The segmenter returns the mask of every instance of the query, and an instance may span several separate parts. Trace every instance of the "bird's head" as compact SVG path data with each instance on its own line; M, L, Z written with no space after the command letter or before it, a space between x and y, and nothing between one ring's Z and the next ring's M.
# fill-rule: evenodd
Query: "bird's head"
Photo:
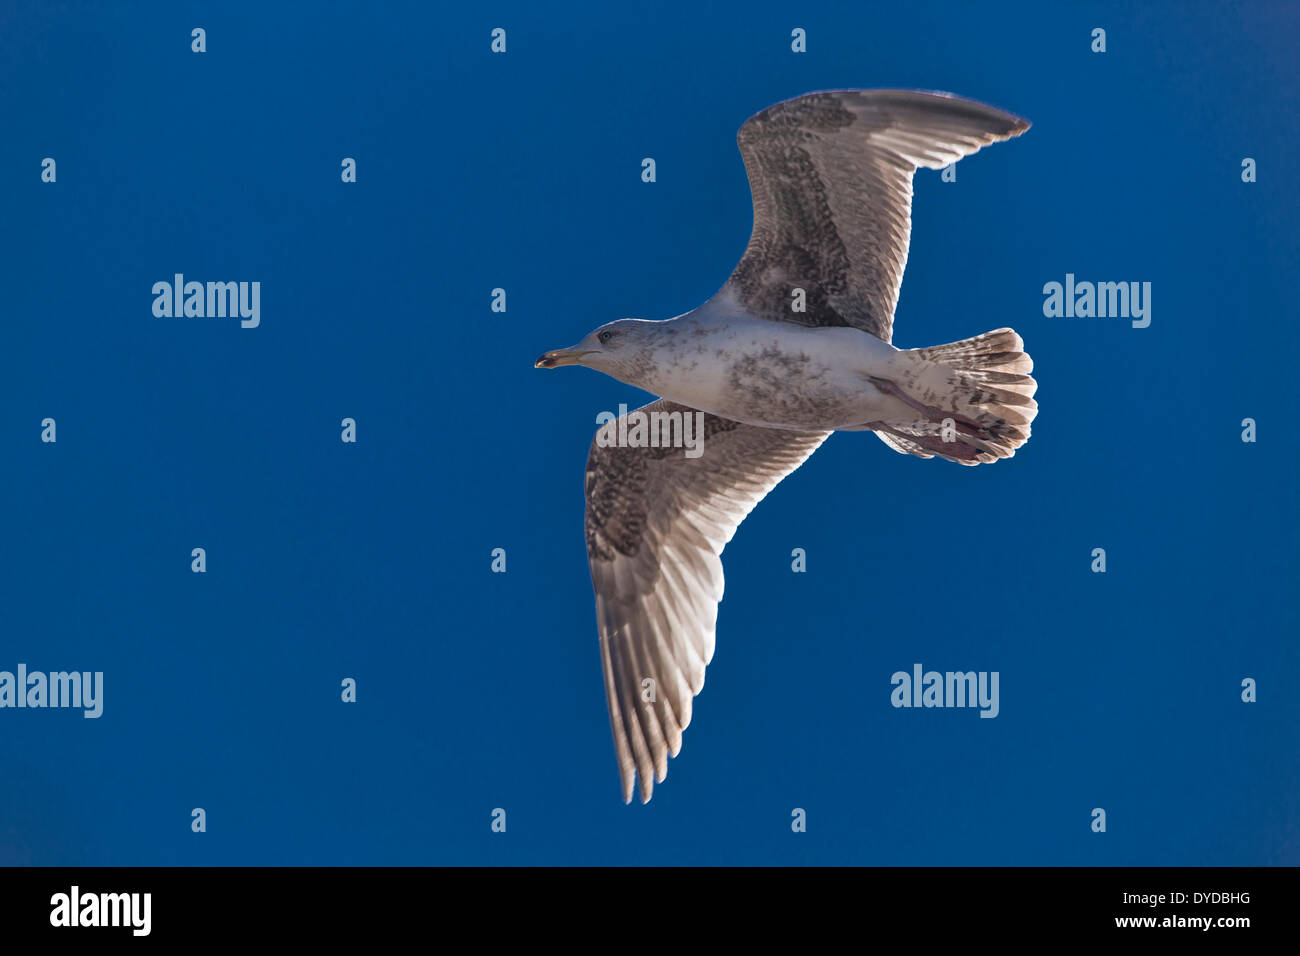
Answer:
M535 368L555 368L568 365L580 365L600 371L625 381L633 381L635 371L646 364L648 352L653 348L652 341L655 329L660 323L637 319L622 319L602 325L591 332L577 344L569 348L545 352L535 362Z

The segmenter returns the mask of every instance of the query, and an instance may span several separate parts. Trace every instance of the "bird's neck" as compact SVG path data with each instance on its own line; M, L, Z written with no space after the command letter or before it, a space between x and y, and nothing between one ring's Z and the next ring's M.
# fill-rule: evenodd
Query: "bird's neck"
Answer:
M655 323L654 331L648 336L631 370L632 376L623 380L656 395L694 407L700 407L699 402L708 398L705 393L713 384L698 369L711 358L714 345L710 342L713 332L698 311Z

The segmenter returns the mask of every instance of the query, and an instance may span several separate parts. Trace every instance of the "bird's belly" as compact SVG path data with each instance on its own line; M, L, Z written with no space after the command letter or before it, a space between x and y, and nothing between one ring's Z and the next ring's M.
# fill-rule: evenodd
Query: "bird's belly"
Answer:
M711 344L713 364L722 374L682 376L666 397L726 418L759 426L806 430L848 428L884 418L893 400L870 384L874 372L881 372L895 348L854 329L807 329L785 326L774 335L769 322L760 322L755 329L742 327L720 341Z

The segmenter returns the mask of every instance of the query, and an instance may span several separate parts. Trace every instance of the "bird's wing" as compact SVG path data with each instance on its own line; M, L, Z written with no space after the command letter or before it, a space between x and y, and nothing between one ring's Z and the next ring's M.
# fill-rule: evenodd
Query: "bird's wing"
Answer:
M751 509L823 442L830 432L796 432L752 426L705 414L701 456L688 459L681 447L615 447L619 420L604 425L593 442L587 463L585 527L610 719L626 803L632 799L635 775L639 774L642 802L649 801L655 780L665 779L668 757L678 755L683 731L690 721L693 696L701 690L714 647L717 606L724 592L720 553ZM685 406L660 400L636 410L641 413L699 414Z
M913 172L920 167L939 169L990 144L1022 133L1029 122L987 105L939 93L887 90L815 92L771 106L749 119L739 130L738 141L749 179L753 203L754 228L744 255L719 296L732 295L754 316L809 326L846 326L858 328L890 342L893 316L908 254ZM804 290L806 311L794 312L796 288Z

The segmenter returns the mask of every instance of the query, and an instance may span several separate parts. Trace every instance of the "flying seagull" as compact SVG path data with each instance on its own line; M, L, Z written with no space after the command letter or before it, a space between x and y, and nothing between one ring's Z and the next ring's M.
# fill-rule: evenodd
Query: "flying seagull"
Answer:
M630 803L638 776L643 803L666 775L668 757L677 755L714 649L717 606L723 595L722 551L744 518L768 492L806 460L834 430L872 430L895 452L974 465L1009 457L1028 439L1036 408L1032 363L1015 331L1003 328L950 344L901 351L891 345L892 321L908 252L913 173L918 168L938 169L1030 127L1028 122L990 106L942 93L890 90L847 90L810 93L772 106L745 121L737 135L753 199L753 229L747 248L727 283L702 307L668 320L621 319L598 327L574 347L543 353L535 367L585 365L663 398L598 429L587 462L585 530L610 719L625 801ZM626 440L630 415L668 423L703 412L702 454Z

